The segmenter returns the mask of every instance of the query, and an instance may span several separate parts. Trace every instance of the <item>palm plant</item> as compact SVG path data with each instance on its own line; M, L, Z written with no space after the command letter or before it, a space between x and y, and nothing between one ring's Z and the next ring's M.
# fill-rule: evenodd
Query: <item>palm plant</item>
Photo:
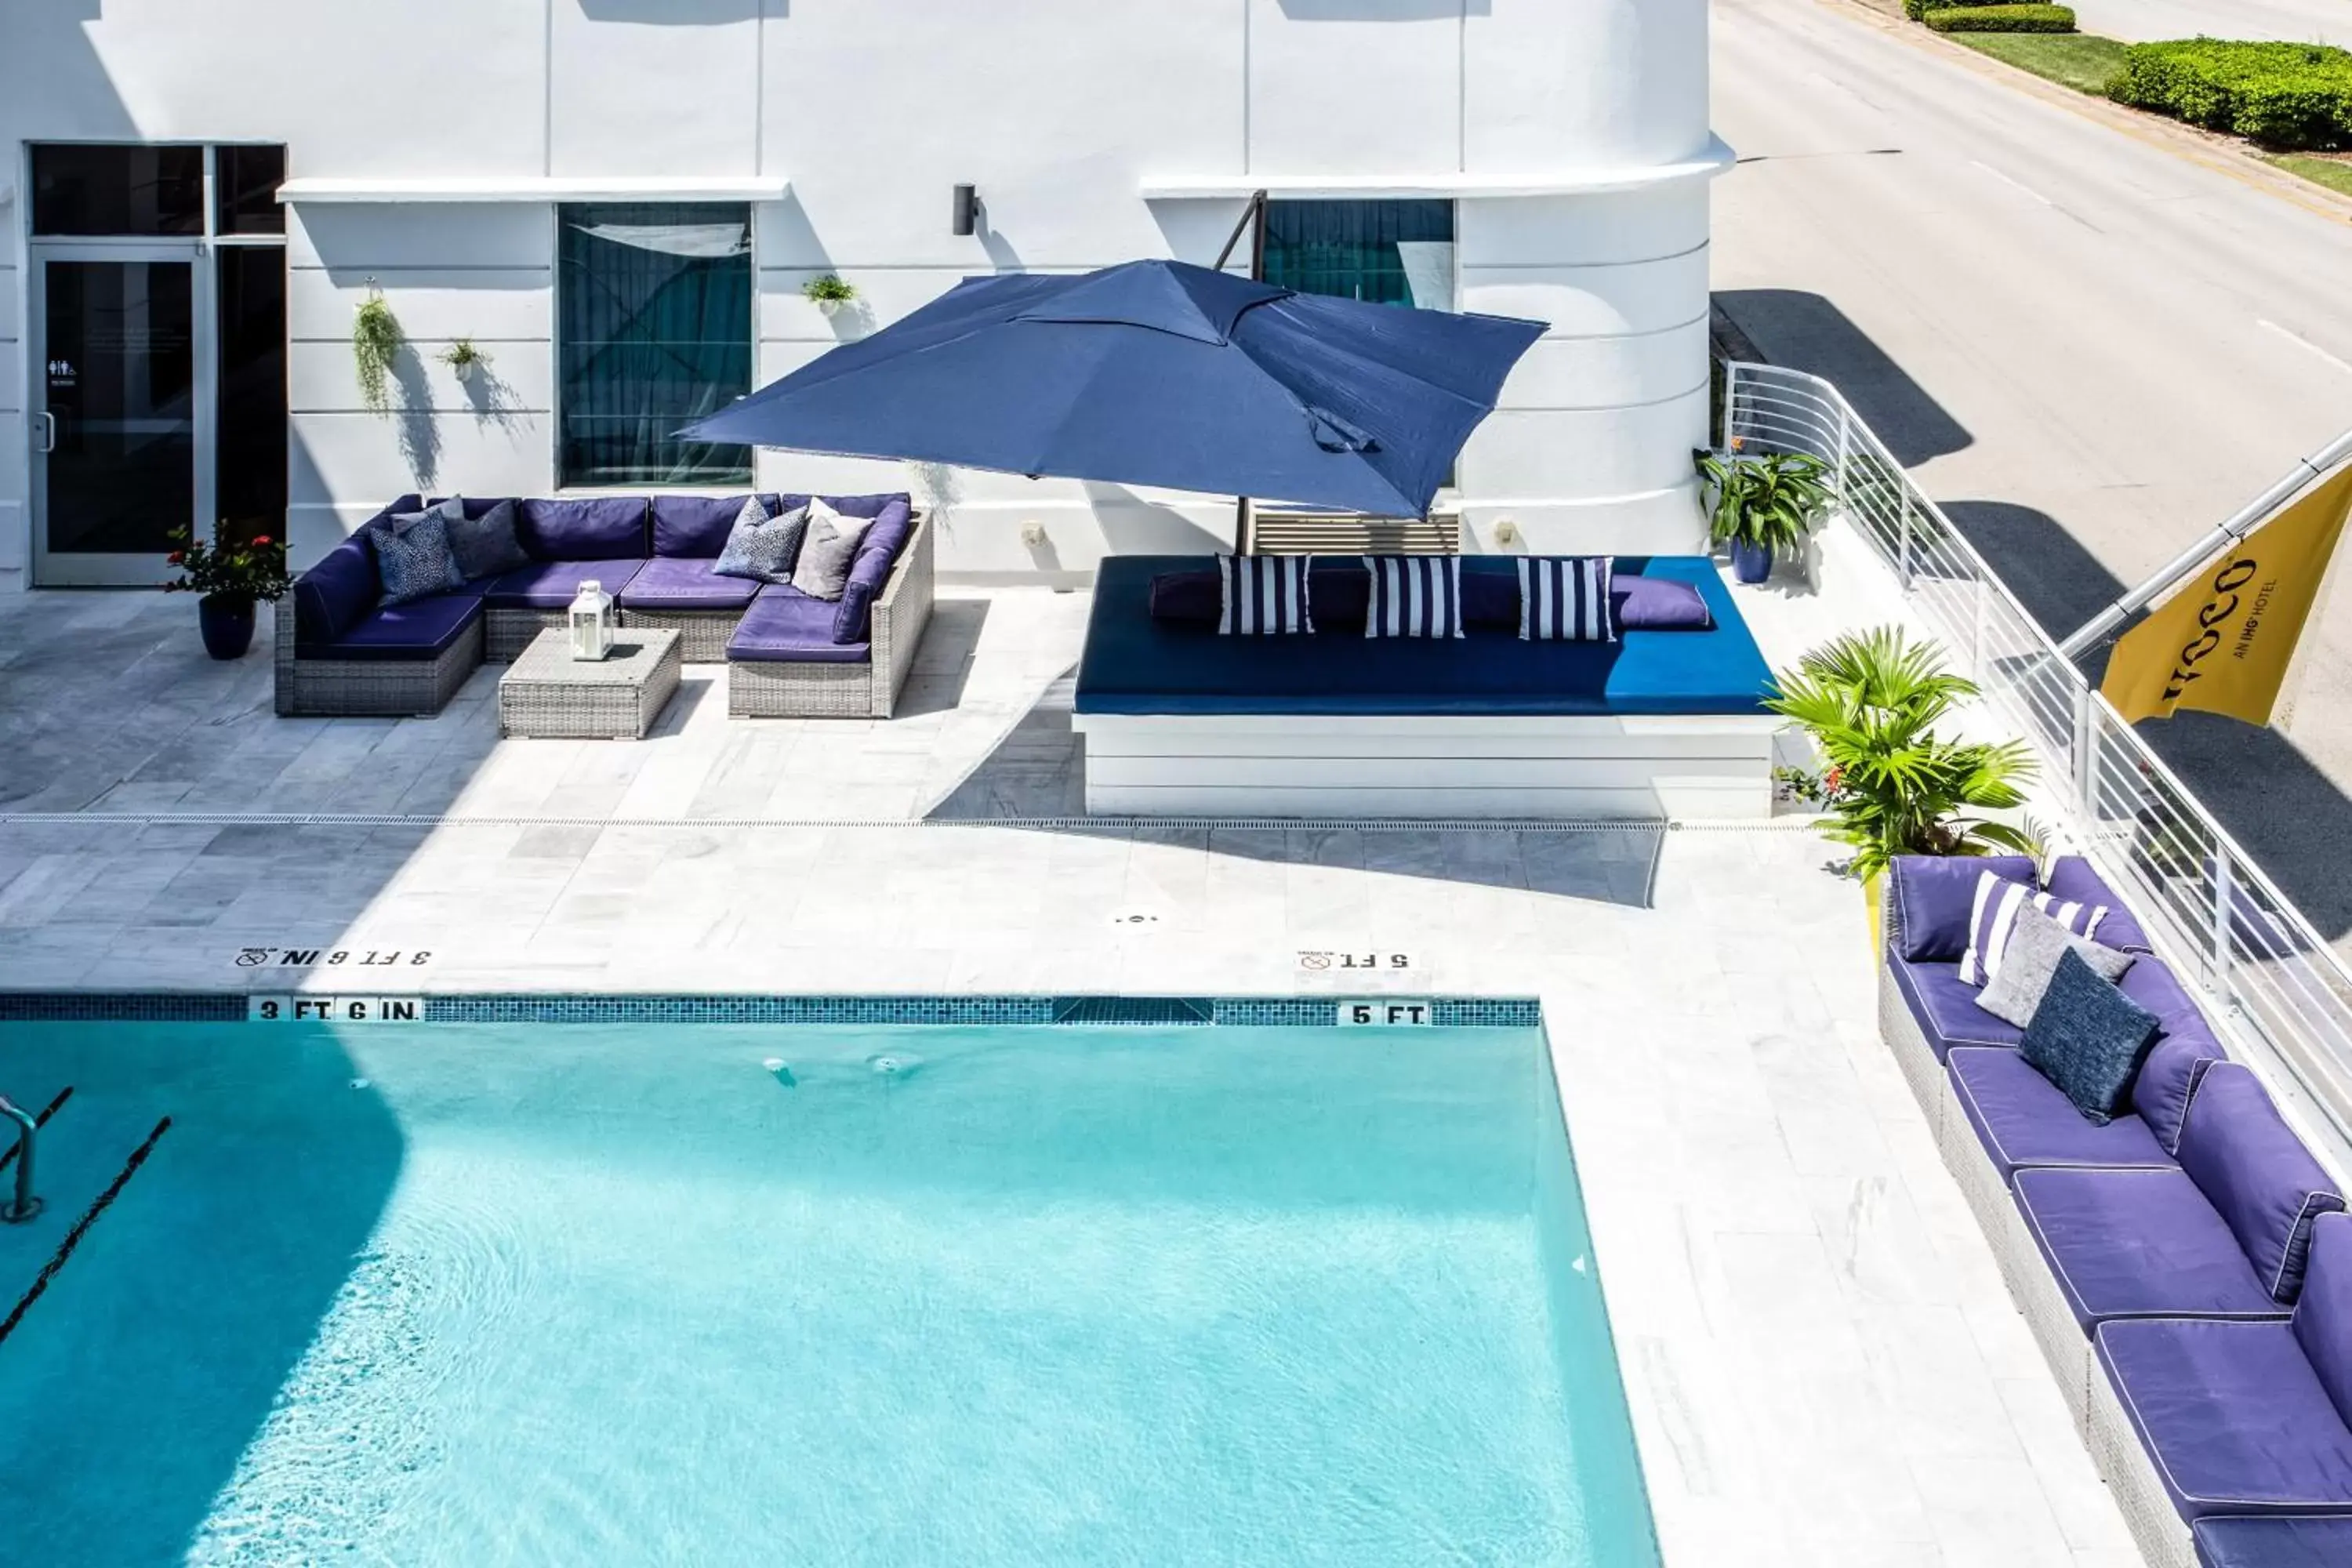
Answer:
M1897 855L1972 856L2007 849L2033 854L2038 849L2027 833L1971 813L2013 809L2024 802L2020 784L2032 774L2033 762L2023 742L1964 742L1937 735L1934 729L1962 702L1979 695L1974 682L1943 669L1940 651L1933 643L1910 641L1899 627L1886 626L1843 636L1802 657L1796 671L1780 674L1767 706L1807 730L1829 765L1818 784L1829 837L1853 847L1853 873L1866 881L1875 879Z
M1695 450L1695 465L1713 493L1709 520L1711 539L1719 543L1738 543L1769 551L1791 549L1801 544L1814 522L1833 499L1824 462L1803 452L1748 455Z

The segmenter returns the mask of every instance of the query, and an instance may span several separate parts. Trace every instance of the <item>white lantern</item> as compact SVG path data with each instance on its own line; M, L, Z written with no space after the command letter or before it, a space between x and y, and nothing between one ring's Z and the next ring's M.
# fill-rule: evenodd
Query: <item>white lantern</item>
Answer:
M569 609L568 617L572 658L583 660L600 660L608 656L613 641L613 599L604 592L599 580L584 580Z

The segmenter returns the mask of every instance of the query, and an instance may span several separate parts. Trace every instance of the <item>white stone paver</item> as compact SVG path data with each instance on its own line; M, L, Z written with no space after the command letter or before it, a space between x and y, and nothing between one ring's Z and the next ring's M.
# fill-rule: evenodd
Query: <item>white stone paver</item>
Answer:
M698 668L646 742L497 741L490 669L434 721L277 720L261 653L226 669L202 660L184 604L127 595L37 595L0 609L0 987L291 988L236 965L245 946L432 952L365 990L1533 994L1541 997L1656 1519L1675 1568L1961 1564L2107 1568L2137 1560L1875 1027L1862 901L1803 826L1462 829L1076 824L1082 779L1066 708L1087 598L1041 590L947 591L902 718L889 722L729 721L719 671ZM1759 635L1780 661L1831 621L1894 608L1832 568L1822 595L1748 595ZM1299 949L1403 951L1414 967L1359 981L1300 970ZM319 971L314 988L360 988Z

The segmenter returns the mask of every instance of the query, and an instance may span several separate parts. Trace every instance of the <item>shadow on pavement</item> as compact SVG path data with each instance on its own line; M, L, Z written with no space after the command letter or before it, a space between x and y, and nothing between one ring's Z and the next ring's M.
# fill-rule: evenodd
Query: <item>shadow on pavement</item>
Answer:
M1834 304L1819 294L1788 289L1739 289L1716 293L1713 300L1769 363L1822 376L1833 382L1900 463L1909 467L1970 446L1974 437Z

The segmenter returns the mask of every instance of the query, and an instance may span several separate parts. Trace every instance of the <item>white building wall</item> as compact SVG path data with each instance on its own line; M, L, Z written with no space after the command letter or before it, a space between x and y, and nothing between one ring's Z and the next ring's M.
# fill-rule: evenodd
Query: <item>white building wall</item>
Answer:
M764 178L790 182L784 198L756 206L758 377L764 382L913 309L974 271L1087 268L1148 254L1211 259L1255 183L1297 195L1351 194L1357 184L1457 195L1458 304L1549 321L1459 466L1473 549L1508 518L1533 549L1683 550L1698 538L1687 453L1705 437L1707 200L1704 173L1643 177L1707 159L1706 0L110 0L101 8L36 6L0 24L0 143L72 139L284 141L297 179ZM544 492L554 488L553 207L547 201L297 203L289 221L291 540L304 561L401 489ZM913 489L943 507L942 567L969 574L1083 574L1105 550L1205 549L1230 532L1229 501L765 453L761 483L792 489ZM23 580L30 372L19 350L22 275L0 275L0 585ZM399 377L405 412L383 419L361 410L348 352L351 314L373 279L413 343ZM431 354L462 334L488 353L495 380L465 387ZM857 286L857 308L830 320L800 299L801 284L828 270ZM976 183L987 221L973 237L949 232L950 187ZM0 208L17 261L28 222L20 200ZM1035 520L1048 542L1023 545L1020 525Z

